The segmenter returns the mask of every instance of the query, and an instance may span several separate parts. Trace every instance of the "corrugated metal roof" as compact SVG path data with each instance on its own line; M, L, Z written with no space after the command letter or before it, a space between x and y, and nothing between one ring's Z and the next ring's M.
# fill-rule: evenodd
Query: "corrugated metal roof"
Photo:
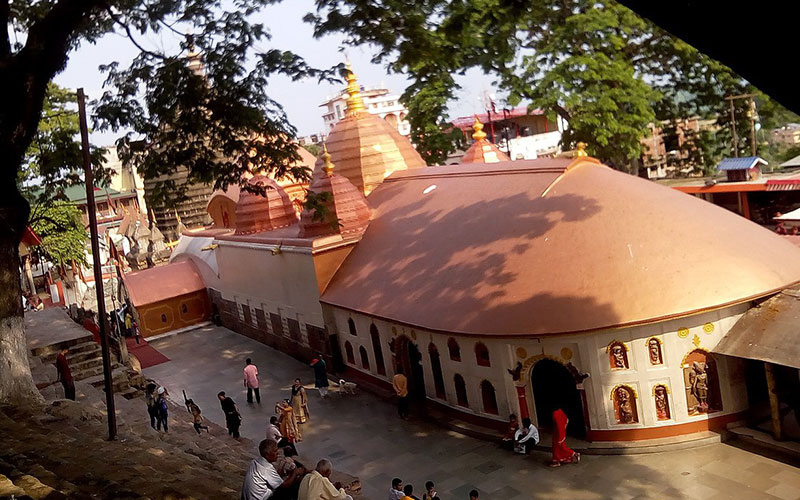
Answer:
M747 170L759 164L767 165L767 162L759 157L755 156L749 156L751 157L730 158L726 158L721 161L717 168L722 171L739 170Z
M793 167L797 167L800 166L800 155L798 155L788 160L780 165L781 168Z
M716 353L743 358L763 361L785 366L800 368L800 332L797 327L800 322L800 292L796 290L785 290L746 312L711 351Z

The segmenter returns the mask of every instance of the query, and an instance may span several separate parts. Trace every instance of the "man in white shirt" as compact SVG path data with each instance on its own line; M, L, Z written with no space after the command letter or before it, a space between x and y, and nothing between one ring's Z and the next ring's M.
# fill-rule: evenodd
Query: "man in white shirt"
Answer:
M279 428L277 424L279 419L273 415L270 419L270 423L267 428L266 437L273 440L277 443L281 440L282 436Z
M259 452L260 456L252 461L245 477L240 500L266 500L275 494L275 490L281 487L288 487L295 483L299 477L304 471L299 467L283 480L273 465L278 457L278 447L277 442L271 439L264 439L259 445Z
M328 459L323 459L318 462L315 470L305 476L301 482L298 494L298 500L352 500L351 496L347 494L343 488L336 488L329 479L332 472L332 464Z
M534 426L529 418L524 418L522 421L522 425L519 430L516 431L515 436L515 451L524 454L529 454L533 448L539 441L539 436L538 429Z

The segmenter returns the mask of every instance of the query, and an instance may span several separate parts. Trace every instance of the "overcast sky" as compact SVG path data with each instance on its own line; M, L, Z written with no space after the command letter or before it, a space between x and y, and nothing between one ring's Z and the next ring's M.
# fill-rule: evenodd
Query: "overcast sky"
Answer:
M344 60L341 36L330 36L323 39L314 39L312 26L302 21L302 16L314 9L313 0L289 0L267 8L254 20L264 23L269 29L273 38L267 47L293 51L304 57L314 67L329 67ZM119 35L107 35L95 45L85 44L72 54L65 70L54 79L57 84L73 89L83 87L91 100L102 94L104 77L98 69L99 65L115 61L126 64L136 55L136 49L127 39ZM271 83L271 97L283 105L291 121L301 136L323 131L322 110L319 105L342 89L344 85L319 84L312 80L295 82L283 77L274 77ZM383 83L396 94L400 94L408 84L408 80L402 75L395 74L389 75L384 67L370 63L373 52L368 46L346 49L360 84L369 87ZM481 111L481 96L484 90L489 90L492 79L478 71L473 70L457 80L463 87L456 102L451 103L450 110L451 118L467 115ZM98 145L111 145L117 137L112 133L93 133L92 141ZM171 45L174 41L153 37L141 41L151 47Z

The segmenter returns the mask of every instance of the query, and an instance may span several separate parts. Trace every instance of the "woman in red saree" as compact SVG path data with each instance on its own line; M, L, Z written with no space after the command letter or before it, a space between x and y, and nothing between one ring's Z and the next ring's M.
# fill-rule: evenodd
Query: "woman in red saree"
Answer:
M576 463L580 461L580 454L570 449L566 444L566 433L567 425L569 420L566 414L559 408L553 412L553 450L552 448L553 457L550 466L557 467L565 463Z

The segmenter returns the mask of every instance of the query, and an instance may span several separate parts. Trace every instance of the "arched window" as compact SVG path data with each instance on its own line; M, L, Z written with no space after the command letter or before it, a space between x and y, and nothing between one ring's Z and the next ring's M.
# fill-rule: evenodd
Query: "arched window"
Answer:
M612 341L607 348L607 352L609 357L609 361L611 369L628 369L629 367L627 352L627 347L622 341Z
M636 402L636 395L634 390L630 387L626 385L619 385L613 389L611 397L614 403L615 416L618 424L627 424L638 423L638 414Z
M374 323L370 327L370 333L372 344L373 351L376 363L377 373L381 375L385 375L386 373L379 332Z
M465 382L463 378L459 373L454 376L454 383L456 392L457 400L457 405L464 407L469 407L467 395Z
M475 343L475 352L477 364L480 366L490 367L490 358L488 348L481 342Z
M355 365L355 361L353 348L350 342L346 341L345 343L346 359L349 364L354 365Z
M362 346L359 347L359 352L361 360L361 365L363 369L368 370L370 369L369 361L366 348Z
M653 394L657 418L660 421L671 419L671 413L669 403L669 390L664 384L658 384L653 389Z
M357 332L355 324L352 318L348 318L348 323L349 333L354 336L357 336Z
M715 412L723 409L718 375L715 361L712 355L703 349L695 349L686 355L682 363L686 393L687 410L690 416Z
M437 398L446 399L446 394L445 387L438 349L433 343L429 343L429 356L434 380L435 390Z
M460 352L460 348L458 342L452 337L448 339L448 347L450 359L454 361L461 361Z
M497 403L496 399L495 390L492 384L488 380L484 380L481 384L481 390L484 412L487 413L497 415L498 413Z
M653 337L647 340L648 356L651 365L659 365L663 364L663 358L662 351L661 342L657 337Z

